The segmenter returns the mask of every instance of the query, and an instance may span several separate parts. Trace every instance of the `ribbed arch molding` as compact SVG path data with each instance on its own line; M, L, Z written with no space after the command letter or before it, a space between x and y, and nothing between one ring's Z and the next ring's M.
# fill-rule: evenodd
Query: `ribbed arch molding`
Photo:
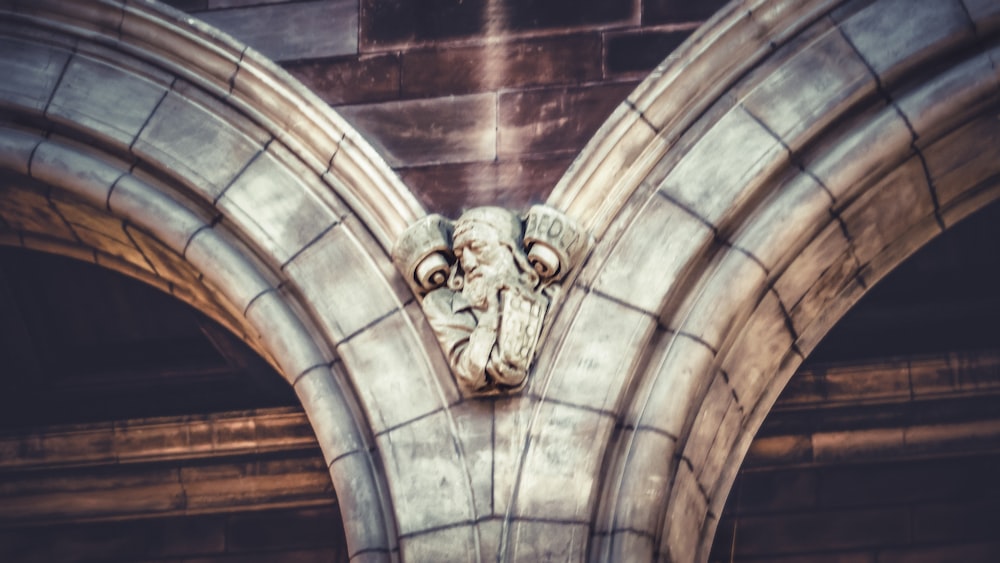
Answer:
M0 1L0 172L0 242L70 256L124 272L189 302L243 337L289 380L303 403L328 462L344 520L352 561L397 560L409 545L426 541L426 532L448 525L453 547L463 553L479 552L474 498L451 404L460 397L409 291L392 266L387 252L398 234L424 211L381 159L347 123L275 65L228 36L153 1L25 1ZM449 502L433 511L413 500L412 491ZM444 451L446 480L427 466L441 459Z
M519 465L520 492L554 473L543 461L555 455L588 480L548 493L546 502L516 492L508 518L507 551L516 557L526 549L516 538L528 532L527 511L576 534L568 548L578 559L705 561L719 515L751 438L789 377L833 324L877 281L917 248L1000 195L1000 47L1000 6L996 2L883 0L862 2L736 2L727 7L655 71L614 114L568 171L548 201L587 224L599 240L556 320L529 392L536 402ZM542 438L560 429L569 415L595 439L579 446Z

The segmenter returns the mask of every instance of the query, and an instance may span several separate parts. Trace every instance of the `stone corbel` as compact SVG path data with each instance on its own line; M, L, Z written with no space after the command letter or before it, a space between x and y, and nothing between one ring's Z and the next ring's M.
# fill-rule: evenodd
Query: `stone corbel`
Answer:
M393 261L417 297L458 381L468 391L479 395L515 391L524 387L561 284L571 277L591 246L591 237L573 221L555 209L536 204L523 217L499 207L481 207L468 210L455 222L439 215L430 215L413 224L398 240L393 251Z

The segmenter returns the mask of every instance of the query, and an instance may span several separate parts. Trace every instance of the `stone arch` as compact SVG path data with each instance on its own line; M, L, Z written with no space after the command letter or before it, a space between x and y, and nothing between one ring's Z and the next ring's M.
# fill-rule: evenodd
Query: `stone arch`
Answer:
M904 258L955 222L1000 196L1000 137L996 123L1000 100L998 83L1000 11L995 3L968 1L781 2L766 0L732 3L654 71L609 119L558 185L548 202L587 224L599 241L554 323L529 393L539 405L525 436L531 437L519 464L521 486L558 476L540 459L556 456L588 477L578 486L548 493L548 505L534 515L562 525L570 553L595 560L704 560L733 478L756 430L788 378L835 321L872 285ZM508 520L507 553L526 553L516 538L528 528L517 517L538 499L514 498ZM575 417L595 435L594 442L577 445L539 438L557 435L566 417Z
M231 38L157 2L82 1L0 2L0 74L10 78L0 88L0 243L66 255L122 271L191 303L240 335L282 373L298 393L320 442L338 494L352 560L386 560L398 558L401 538L415 543L442 522L474 521L468 470L449 405L459 397L435 344L430 345L409 292L392 266L387 250L400 232L424 212L410 193L363 139L333 111L274 64ZM428 515L407 500L410 487L438 489L457 502ZM421 465L420 448L446 453L451 466L446 482ZM450 531L455 548L477 554L479 538L474 525Z

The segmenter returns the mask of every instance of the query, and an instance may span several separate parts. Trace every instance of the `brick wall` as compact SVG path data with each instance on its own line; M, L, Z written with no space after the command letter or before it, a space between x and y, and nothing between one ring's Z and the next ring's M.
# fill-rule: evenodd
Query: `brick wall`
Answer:
M545 198L592 134L645 75L725 2L714 0L694 3L675 0L364 0L275 1L245 0L172 0L173 4L223 29L275 59L337 109L377 147L429 210L453 215L465 207L492 203L521 208Z

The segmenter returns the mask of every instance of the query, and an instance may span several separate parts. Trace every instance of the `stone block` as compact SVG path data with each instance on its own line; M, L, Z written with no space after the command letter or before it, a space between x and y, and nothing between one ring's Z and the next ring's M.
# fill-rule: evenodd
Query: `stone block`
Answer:
M385 485L376 475L369 452L365 450L335 459L328 470L337 494L337 499L347 536L348 553L355 554L368 551L382 554L396 547L394 536L387 535L387 527L391 525L391 515L383 513L388 508L380 496L387 493L379 490Z
M550 366L540 362L536 374L550 374L545 384L545 396L562 402L605 412L614 412L619 408L623 390L628 386L633 370L655 327L655 318L595 294L589 294L576 314L572 329L566 334Z
M99 61L78 55L69 64L49 105L48 114L59 120L87 127L118 142L124 146L129 146L166 93L168 85L158 84Z
M53 91L66 67L71 53L62 49L14 39L4 38L0 40L0 75L5 77L0 87L0 99L4 105L25 108L39 112L44 111Z
M969 121L922 150L923 155L941 207L948 207L958 202L966 191L987 179L1000 172L1000 159L997 154L1000 149L1000 133L994 111Z
M245 312L245 317L256 333L260 335L260 340L265 349L269 350L278 364L280 372L290 383L310 369L327 366L332 359L323 354L324 343L323 335L313 333L304 325L289 305L296 300L279 290L266 292L255 298L248 306Z
M700 339L715 349L719 349L732 331L738 330L746 320L752 310L766 294L766 273L759 263L735 249L724 249L715 254L713 262L704 268L699 286L690 289L676 311L671 311L667 321L673 330L680 331Z
M896 103L917 136L916 145L921 148L933 143L941 136L949 133L956 123L962 123L980 113L990 113L986 106L1000 99L998 92L998 75L988 54L984 53L945 69L932 79L927 81L918 89L896 94Z
M853 14L839 25L844 34L879 77L883 86L889 86L904 73L928 61L937 52L974 38L973 30L969 23L968 15L958 0L941 1L937 0L886 0L869 5Z
M285 265L284 269L291 282L308 298L318 323L325 329L327 337L335 343L358 332L400 306L383 276L377 269L372 258L355 237L344 225L338 225L324 234Z
M790 173L774 190L767 194L754 215L740 225L738 231L731 236L730 240L734 246L750 253L771 272L781 271L823 228L835 219L830 213L831 199L818 183L808 175L795 172Z
M684 41L690 36L693 28L688 29L665 31L632 30L625 32L610 32L605 35L605 67L608 74L633 73L647 73L660 63Z
M609 550L608 552L610 561L636 561L648 558L655 552L654 538L650 536L632 531L624 530L612 533L609 540Z
M537 407L538 401L527 396L516 396L496 400L494 410L494 446L493 497L494 514L504 515L509 512L515 489L518 481L532 414Z
M457 393L451 389L441 387L427 362L422 346L408 327L408 322L403 311L395 311L338 346L337 350L347 371L354 376L353 383L365 409L372 432L379 433L445 408L444 400L457 400Z
M282 146L272 142L267 150L252 161L239 175L218 199L217 205L231 220L252 237L267 255L282 265L306 248L347 214L346 209L332 208L316 194L328 188L319 182L315 175L310 175L290 161L296 159Z
M273 288L269 280L264 278L260 269L244 255L232 246L226 235L219 232L218 228L198 230L188 243L184 256L211 284L220 289L234 308L242 313L254 298Z
M729 383L747 414L756 408L758 401L772 386L782 384L784 380L778 378L779 372L789 356L795 355L792 349L793 335L789 327L789 321L775 291L768 291L760 300L756 307L740 330L739 335L721 362L721 367L728 375Z
M701 535L701 528L707 514L707 501L686 463L681 462L670 493L670 498L662 532L664 539L660 541L661 558L670 561L698 561L698 550L702 542Z
M495 435L492 402L466 401L450 408L449 412L456 427L462 450L462 454L469 469L469 479L472 489L477 519L493 515L494 445Z
M438 528L472 523L475 519L472 488L469 473L472 468L455 446L457 437L453 435L447 412L441 411L388 431L375 438L383 458L388 482L393 491L393 500L400 535L404 537ZM454 553L475 553L473 535L467 530L463 537L467 538L468 545L452 546Z
M800 251L778 279L774 281L773 288L794 319L803 319L794 325L798 331L818 313L818 309L829 299L836 295L845 280L851 279L860 266L850 255L850 242L846 239L839 223L831 222ZM824 281L828 282L820 285Z
M617 543L637 541L643 546L660 532L660 512L666 501L666 495L670 488L676 466L676 439L661 432L639 427L626 438L628 446L625 462L630 469L629 477L623 479L618 474L609 476L618 486L609 490L615 510L608 551L611 555L628 553ZM619 535L630 533L641 534L642 540ZM612 556L611 560L623 560Z
M721 462L725 460L742 424L742 415L740 407L732 390L722 375L718 374L712 381L705 396L698 402L691 405L697 412L689 433L684 438L683 457L690 463L703 491L713 491Z
M410 187L428 210L450 217L458 217L464 209L487 205L498 205L509 208L525 210L535 203L543 203L572 160L572 156L550 155L539 159L505 159L483 162L434 165L399 169L398 172L406 185Z
M294 2L199 12L195 16L228 33L274 60L286 60L356 54L358 50L358 3L352 0L325 0L321 1Z
M326 58L284 63L284 68L301 81L327 103L333 105L376 102L397 99L400 95L400 56L395 53L364 55L354 58Z
M402 74L401 94L405 97L429 97L503 89L518 89L556 84L577 84L601 80L601 37L596 32L552 37L531 38L478 45L406 50L401 54ZM574 117L583 118L578 112Z
M590 533L587 523L533 521L529 520L516 520L511 524L506 551L511 560L544 562L567 561L585 561Z
M24 175L28 175L28 163L32 158L32 153L44 139L32 133L4 127L0 129L0 165L6 169Z
M588 522L599 491L596 477L603 462L604 446L608 440L615 422L612 416L561 404L543 402L530 429L530 437L519 477L514 509L515 518L524 519L560 520L570 522Z
M295 382L295 392L308 412L311 431L315 432L315 439L319 442L328 465L339 457L361 450L365 446L356 419L358 414L353 412L349 402L345 400L344 379L329 368L325 369L320 368L308 371Z
M744 110L738 106L725 114L712 128L705 132L660 183L660 189L709 223L716 225L728 214L741 207L753 193L756 185L768 170L787 162L788 154L777 139ZM725 162L726 166L718 166L719 162Z
M644 401L633 401L632 411L627 414L627 421L634 424L653 428L672 436L678 436L694 416L690 406L700 397L709 383L702 375L715 358L714 351L703 343L686 336L667 334L661 337L671 339L662 349L664 353L663 357L653 358L650 365L655 367L655 374L648 378L648 387L638 390L646 396Z
M713 231L695 216L662 196L654 195L643 206L622 237L616 243L594 284L594 289L653 314L659 314L665 300L687 272L700 265L699 256L705 253L714 238Z
M798 151L811 138L849 107L874 91L876 84L864 63L837 29L831 29L810 44L803 47L742 100L744 107L753 115L759 119L794 151Z
M269 135L231 108L191 87L175 86L158 107L134 144L133 149L139 156L160 162L176 171L192 190L213 202L249 162L262 150Z
M497 101L494 92L472 95L338 107L337 111L366 137L392 167L399 167L473 161L492 161L496 155Z
M805 155L803 163L804 168L814 174L830 192L836 203L835 208L852 199L858 191L869 185L875 179L882 178L910 155L912 135L905 122L894 109L882 107L869 114L845 121L845 127L841 135L832 135L829 145L814 153L816 157Z
M475 524L466 524L404 537L400 539L400 552L403 559L409 561L442 561L475 563L481 561L475 548L477 531Z
M634 81L590 86L527 90L499 94L497 152L500 157L529 154L560 153L577 153L593 135L601 125L634 87Z
M935 209L930 187L920 159L913 157L896 169L877 185L869 189L842 214L842 218L852 239L854 255L860 263L866 264L893 242L907 229L923 218L933 214Z
M128 164L94 158L84 152L72 147L50 142L44 142L35 150L32 160L32 177L64 190L85 201L92 207L103 212L107 206L108 196L113 184L126 173ZM122 167L114 166L121 163Z

